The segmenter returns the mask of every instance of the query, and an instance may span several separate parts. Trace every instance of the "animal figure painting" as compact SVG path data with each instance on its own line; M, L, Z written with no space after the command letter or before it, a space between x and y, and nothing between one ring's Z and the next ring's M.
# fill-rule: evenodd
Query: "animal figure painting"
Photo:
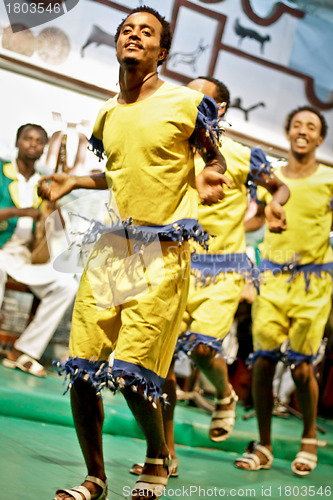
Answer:
M237 44L241 45L242 41L246 38L254 39L255 40L259 42L260 46L260 50L263 55L264 51L264 47L265 43L271 41L271 39L270 35L264 35L266 36L261 35L258 31L242 26L239 21L239 18L235 19L234 28L235 33L239 36L239 43Z

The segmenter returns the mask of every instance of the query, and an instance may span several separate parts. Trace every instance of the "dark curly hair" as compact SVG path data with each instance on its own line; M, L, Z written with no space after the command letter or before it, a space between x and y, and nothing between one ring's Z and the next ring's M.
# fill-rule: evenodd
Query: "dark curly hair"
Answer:
M40 131L45 137L45 145L48 141L48 137L47 133L43 127L37 124L28 123L19 127L16 134L16 144L17 142L25 128L29 127L34 128Z
M321 123L321 130L320 135L323 139L325 138L327 134L328 126L325 117L315 108L310 106L304 105L306 106L299 107L293 110L287 115L284 128L285 128L285 132L288 133L290 129L291 122L295 115L300 112L304 111L308 111L313 113L317 115Z
M220 103L224 102L226 103L226 107L225 112L226 112L230 104L230 94L229 90L224 83L223 83L219 80L213 77L205 76L200 76L196 78L206 80L216 85L216 92L214 98L216 102Z
M135 13L140 12L146 12L151 14L155 16L162 25L162 29L160 43L160 47L166 49L166 57L162 60L158 61L158 66L162 64L166 58L170 50L172 40L172 36L170 27L170 23L154 9L148 6L141 6L134 9L125 17L117 28L115 36L115 42L117 43L122 27L125 22L129 16Z

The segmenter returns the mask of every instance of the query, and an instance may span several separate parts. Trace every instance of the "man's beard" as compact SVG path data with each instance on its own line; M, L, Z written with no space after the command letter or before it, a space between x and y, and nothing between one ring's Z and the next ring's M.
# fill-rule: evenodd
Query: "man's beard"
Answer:
M122 63L124 66L131 67L137 66L139 63L139 62L136 58L132 57L125 57L122 61Z

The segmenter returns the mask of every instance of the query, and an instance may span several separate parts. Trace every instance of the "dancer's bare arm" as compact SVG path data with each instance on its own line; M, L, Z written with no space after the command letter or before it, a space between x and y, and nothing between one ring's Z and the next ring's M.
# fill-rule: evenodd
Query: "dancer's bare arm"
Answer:
M58 199L76 189L90 189L103 190L108 188L105 173L102 173L85 176L74 176L62 173L56 173L43 178L39 184L38 193L42 198L52 201L58 200Z

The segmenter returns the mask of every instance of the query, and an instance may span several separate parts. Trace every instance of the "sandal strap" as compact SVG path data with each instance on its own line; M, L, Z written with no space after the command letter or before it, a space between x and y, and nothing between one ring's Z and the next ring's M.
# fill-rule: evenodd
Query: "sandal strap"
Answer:
M235 411L233 410L215 410L212 414L212 418L213 420L217 419L232 418L234 419L235 417Z
M327 445L327 442L323 440L318 440L315 438L302 438L301 440L301 444L305 444L318 446L323 447Z
M134 490L146 491L146 490L153 493L154 497L156 499L160 498L163 494L165 488L165 484L153 483L148 483L140 481L140 476L134 487Z
M255 443L254 446L254 450L256 450L260 452L266 457L268 461L272 461L274 457L273 456L273 455L268 448L264 446L259 444L260 443Z
M294 463L301 463L310 467L313 468L317 465L317 455L308 452L302 451L301 451L296 454L295 460L294 458Z
M162 465L167 468L170 468L172 465L172 460L170 456L163 458L152 458L146 457L145 459L145 463L149 464L158 465Z
M98 485L99 486L104 490L105 489L107 484L107 480L104 481L99 478L98 478L94 476L87 475L85 479L87 481L89 481L93 483Z
M238 397L233 388L231 391L231 395L221 399L215 399L215 402L216 404L227 405L238 401L239 398Z
M58 495L58 493L65 493L71 496L76 500L91 500L91 494L89 490L85 487L81 485L80 485L70 489L60 489L56 491L56 495ZM81 492L85 496L82 498Z
M257 469L260 465L260 459L256 454L252 453L244 453L241 458L236 459L236 463L239 462L244 462L249 464L251 470Z
M141 474L139 477L138 482L146 483L147 484L152 486L161 485L166 486L168 479L167 477L162 477L154 475L145 474ZM137 490L141 488L137 488L137 482L135 486ZM147 486L146 489L148 489Z
M27 354L24 353L19 356L16 360L16 366L23 370L28 372L31 374L36 375L39 371L44 370L44 368L38 361ZM28 369L25 365L28 363L31 363L31 365Z
M234 419L227 419L221 420L217 419L219 420L213 420L210 425L210 430L221 429L226 433L230 433L234 426Z

